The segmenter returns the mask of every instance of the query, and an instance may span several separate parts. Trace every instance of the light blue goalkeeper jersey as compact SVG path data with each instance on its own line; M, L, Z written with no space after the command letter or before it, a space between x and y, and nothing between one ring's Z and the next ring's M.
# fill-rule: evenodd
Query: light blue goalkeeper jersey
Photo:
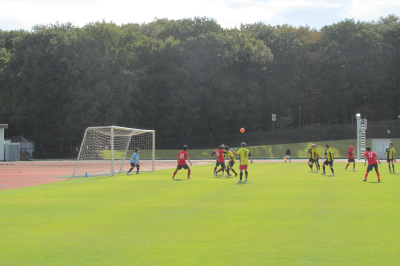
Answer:
M130 160L130 163L140 163L139 158L139 154L138 154L135 152L132 156Z

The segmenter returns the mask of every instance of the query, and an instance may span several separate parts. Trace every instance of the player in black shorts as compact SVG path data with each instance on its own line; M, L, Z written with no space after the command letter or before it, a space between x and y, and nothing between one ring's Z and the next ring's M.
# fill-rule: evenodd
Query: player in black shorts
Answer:
M223 163L218 162L218 157L216 160L216 165L214 169L215 176L218 172L222 171L222 175L225 169L225 165L224 161ZM223 144L222 143L219 149L221 149L221 146L223 150L223 154L224 158L227 156L227 152L225 150L225 145ZM214 152L208 157L210 158L216 153ZM220 166L222 167L217 171L217 167Z
M326 144L325 147L325 154L324 158L326 158L323 165L323 171L322 175L324 175L326 174L325 169L325 165L329 165L329 166L331 170L332 174L331 176L334 176L333 161L334 163L334 154L331 149L330 149L328 144Z
M317 147L318 146L314 144L314 160L317 170L318 173L320 169L319 159L319 155L320 155L319 151Z
M396 157L396 151L393 146L393 145L392 141L389 145L390 146L386 148L384 158L387 154L387 160L390 174L391 172L392 174L391 168L391 166L392 164L393 174L395 173L394 164L394 160Z
M310 166L310 171L313 171L314 157L315 154L314 153L313 148L314 150L314 146L312 143L311 146L309 150L308 151L308 155L307 155L309 159L308 164L309 168Z
M231 174L229 174L229 172L231 169L234 174L235 172L235 178L238 175L234 169L233 168L234 165L236 161L235 157L232 151L229 151L229 147L227 145L225 148L225 151L227 154L229 161L227 169L227 176L231 176Z

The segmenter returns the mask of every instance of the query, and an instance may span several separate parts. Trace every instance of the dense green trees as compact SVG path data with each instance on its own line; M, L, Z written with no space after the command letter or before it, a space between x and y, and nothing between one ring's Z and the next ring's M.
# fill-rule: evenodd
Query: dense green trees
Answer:
M243 25L238 29L223 29L215 21L205 18L175 20L159 19L147 24L129 24L120 26L104 22L91 23L81 28L69 24L37 25L30 31L0 31L0 121L10 124L10 134L21 134L31 138L41 145L56 147L78 143L86 126L112 125L156 129L158 137L218 134L236 132L238 128L245 127L248 132L263 131L271 128L270 114L277 113L279 128L295 126L298 122L298 106L302 105L302 124L321 123L351 123L354 113L361 112L371 120L392 119L399 115L400 85L400 22L397 16L392 15L375 22L358 22L347 20L317 30L306 27L274 26L259 23Z

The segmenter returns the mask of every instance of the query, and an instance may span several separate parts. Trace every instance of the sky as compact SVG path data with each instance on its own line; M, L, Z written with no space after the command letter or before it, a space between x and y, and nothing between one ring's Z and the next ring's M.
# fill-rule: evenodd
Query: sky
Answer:
M159 18L177 19L199 17L206 17L214 19L224 28L231 28L238 27L242 24L261 22L266 24L277 25L288 24L294 26L309 26L318 30L327 25L331 25L347 18L363 21L377 21L381 17L385 17L390 14L400 15L400 0L270 0L143 0L139 1L131 0L70 0L66 1L48 0L0 0L0 30L11 30L20 29L31 30L34 25L43 24L72 22L73 25L81 27L88 23L103 20L117 24L138 23L147 23Z

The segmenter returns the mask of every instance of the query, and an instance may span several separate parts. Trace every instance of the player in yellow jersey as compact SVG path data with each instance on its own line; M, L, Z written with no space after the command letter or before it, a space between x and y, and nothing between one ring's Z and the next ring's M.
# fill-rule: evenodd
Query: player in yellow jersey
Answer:
M386 147L385 153L383 159L387 154L387 161L389 166L389 170L391 174L392 173L391 168L391 166L392 164L393 174L395 173L394 164L394 160L396 157L396 151L394 147L392 141L387 149Z
M231 149L230 151L228 146L226 146L225 149L226 154L229 161L227 168L227 173L226 177L231 176L231 174L229 174L229 172L231 169L234 174L235 172L235 178L238 175L234 169L233 168L234 163L235 165L236 159Z
M314 144L311 144L311 146L309 150L308 151L308 155L307 157L309 158L308 165L310 168L310 172L313 171L314 157L315 153L314 152Z
M334 176L333 164L334 158L334 154L331 149L330 149L328 144L326 144L325 147L325 154L324 158L326 158L326 160L323 165L323 171L322 175L326 174L325 169L325 165L329 165L332 173L331 177L332 176Z
M317 145L314 144L314 160L317 171L318 173L320 169L319 159L320 155L320 153L318 149L317 150Z
M245 170L245 174L246 178L245 180L247 183L248 173L247 169L248 165L248 158L250 155L251 161L251 165L253 162L253 158L250 152L246 147L246 143L244 142L241 143L241 148L236 152L232 150L232 151L234 154L238 154L240 157L240 168L239 166L240 172L240 180L238 180L238 182L242 182L243 170Z

